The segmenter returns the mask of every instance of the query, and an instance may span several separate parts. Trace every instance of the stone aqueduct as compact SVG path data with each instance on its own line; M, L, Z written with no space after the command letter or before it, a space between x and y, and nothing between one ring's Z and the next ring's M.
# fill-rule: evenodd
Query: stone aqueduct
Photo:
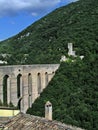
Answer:
M51 80L59 66L59 64L47 64L45 65L23 65L5 66L0 66L0 100L4 103L5 101L8 105L10 102L15 106L17 106L17 104L22 112L26 112L26 111L32 104L39 95L40 97L40 94L43 90L48 84Z

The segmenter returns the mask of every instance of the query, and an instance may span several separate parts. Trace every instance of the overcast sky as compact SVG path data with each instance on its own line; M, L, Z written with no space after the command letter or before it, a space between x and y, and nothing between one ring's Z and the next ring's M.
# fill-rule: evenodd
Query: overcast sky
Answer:
M78 0L0 0L0 41L8 38L18 33L31 24L45 15L55 9L61 6L66 5L69 3L77 1Z

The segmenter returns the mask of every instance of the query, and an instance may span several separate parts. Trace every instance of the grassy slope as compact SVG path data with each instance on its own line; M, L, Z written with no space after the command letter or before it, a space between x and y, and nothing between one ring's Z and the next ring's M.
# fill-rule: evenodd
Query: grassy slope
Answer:
M76 50L78 55L79 54L87 55L90 53L96 53L96 48L98 40L97 36L98 32L98 6L98 1L96 0L81 0L79 1L58 9L53 12L30 26L26 29L14 37L11 38L5 41L0 44L0 52L7 53L12 53L12 57L9 59L7 59L9 64L24 64L45 63L58 63L61 57L61 55L66 54L67 50L67 43L69 42L73 42L75 46L75 50ZM23 55L25 54L28 54L26 61ZM26 37L26 33L27 35L29 31L30 35Z

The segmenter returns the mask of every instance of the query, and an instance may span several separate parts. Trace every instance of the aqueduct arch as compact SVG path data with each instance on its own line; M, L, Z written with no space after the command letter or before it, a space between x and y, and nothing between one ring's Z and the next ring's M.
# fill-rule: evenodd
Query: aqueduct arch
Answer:
M30 72L28 75L28 107L31 107L32 105L32 92L33 94L32 90L32 86L33 88L32 83L32 76Z
M48 74L49 73L45 72L45 86L49 85L48 84Z
M3 78L3 104L6 105L9 103L10 103L10 80L8 75L5 75Z
M21 97L21 93L23 92L21 92L22 84L22 74L18 74L17 77L17 98L20 98Z
M45 65L24 65L6 66L0 66L0 99L3 103L8 104L11 102L14 106L18 106L21 110L23 112L25 112L29 106L30 108L32 104L39 95L40 97L40 94L43 90L48 84L50 82L59 66L59 64L47 64Z
M37 75L37 81L38 93L39 95L41 92L41 88L42 90L41 86L42 88L41 83L41 74L39 72Z

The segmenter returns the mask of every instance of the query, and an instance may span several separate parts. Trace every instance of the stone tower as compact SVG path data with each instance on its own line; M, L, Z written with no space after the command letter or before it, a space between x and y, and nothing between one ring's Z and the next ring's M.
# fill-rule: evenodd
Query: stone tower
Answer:
M52 105L48 100L45 105L45 118L49 120L52 120Z
M68 43L68 55L71 56L75 56L75 51L73 51L73 44L72 43Z

